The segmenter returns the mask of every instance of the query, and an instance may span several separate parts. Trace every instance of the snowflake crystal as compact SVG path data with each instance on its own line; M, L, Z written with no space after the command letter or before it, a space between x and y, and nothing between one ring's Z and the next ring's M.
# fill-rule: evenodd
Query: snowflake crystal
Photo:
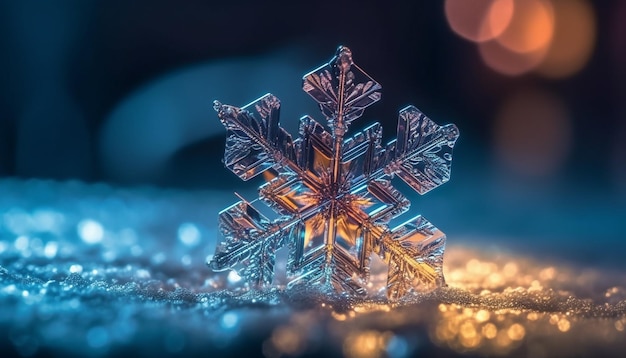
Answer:
M308 115L300 119L299 139L294 140L279 124L280 101L269 93L243 108L213 102L221 121L228 131L224 160L225 166L242 179L247 180L267 171L268 182L259 187L260 200L278 215L270 220L249 202L243 199L219 213L220 230L225 240L218 245L209 266L216 271L235 269L244 280L257 287L269 286L273 283L276 251L286 245L289 249L287 267L288 287L302 283L347 294L365 295L371 254L376 253L388 264L387 297L393 301L411 292L423 292L445 284L442 270L445 235L421 216L417 216L392 229L388 227L389 222L409 209L410 201L392 186L392 178L398 177L421 195L449 180L453 146L459 135L457 127L452 124L438 126L412 105L400 110L396 138L385 146L381 145L382 128L377 122L347 140L344 136L350 123L361 116L365 108L380 100L381 86L353 63L350 49L341 46L331 61L303 77L303 88L319 105L328 122L329 131Z

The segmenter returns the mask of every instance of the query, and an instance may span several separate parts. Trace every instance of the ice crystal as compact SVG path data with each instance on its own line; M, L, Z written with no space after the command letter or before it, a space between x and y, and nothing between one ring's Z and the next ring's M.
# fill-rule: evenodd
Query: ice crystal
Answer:
M409 209L410 201L392 186L392 179L397 176L421 195L449 180L453 146L460 132L453 124L439 126L412 105L400 110L396 140L381 146L382 128L377 122L349 139L343 139L349 125L363 114L365 109L380 99L381 85L353 63L351 50L341 46L330 62L304 76L302 89L317 101L331 131L307 115L300 119L299 139L294 140L279 124L280 101L274 95L267 94L250 104L240 108L215 101L214 106L221 121L228 131L224 160L225 166L242 179L247 180L267 170L268 182L259 188L260 200L276 213L276 218L269 219L244 198L219 214L220 231L225 238L218 246L209 266L216 271L235 269L243 279L256 286L268 286L273 283L276 251L286 245L289 249L287 268L288 286L305 283L323 289L332 289L341 293L365 295L371 254L376 253L388 264L387 297L397 299L413 291L426 291L444 284L442 269L445 235L420 215L392 229L388 227L390 221Z

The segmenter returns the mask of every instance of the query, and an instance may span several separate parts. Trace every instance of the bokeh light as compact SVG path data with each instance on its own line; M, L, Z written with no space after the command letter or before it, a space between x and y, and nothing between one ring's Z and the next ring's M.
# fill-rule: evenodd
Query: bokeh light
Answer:
M523 1L517 0L514 5L514 12L509 25L503 33L492 41L479 44L479 52L484 62L495 71L511 76L523 74L535 68L542 62L546 55L552 38L554 23L553 11L550 3L543 1Z
M579 71L588 62L595 44L596 32L596 28L594 11L591 5L587 1L581 0L558 0L553 2L555 21L553 40L544 60L538 68L539 73L548 77L565 77L573 74Z
M546 47L534 51L522 54L516 53L505 47L497 41L491 41L479 44L479 50L481 57L487 66L500 73L511 76L519 75L530 71L538 66L544 58L547 51Z
M588 61L595 45L596 29L594 9L587 0L512 0L508 1L466 0L447 0L445 6L445 11L448 22L452 30L462 37L478 43L480 55L487 66L500 73L511 76L516 76L535 70L541 75L552 78L560 78L570 76L583 68Z
M101 224L97 221L90 219L86 219L78 223L77 227L78 233L81 239L86 243L91 244L95 244L101 242L104 236L104 230Z
M473 1L461 0L446 0L445 5L445 11L448 22L451 28L459 35L471 41L480 42L490 40L498 36L506 29L510 22L513 14L514 6L514 0L477 0Z
M500 163L517 174L522 174L528 177L542 177L555 174L566 158L570 148L572 132L569 115L565 106L559 98L547 92L540 90L526 90L512 96L503 103L497 115L494 131L494 137L495 152Z
M554 21L553 10L550 2L539 0L516 0L514 6L514 12L510 23L504 32L496 38L498 42L508 49L514 52L523 54L536 51L548 47L552 38L554 27Z

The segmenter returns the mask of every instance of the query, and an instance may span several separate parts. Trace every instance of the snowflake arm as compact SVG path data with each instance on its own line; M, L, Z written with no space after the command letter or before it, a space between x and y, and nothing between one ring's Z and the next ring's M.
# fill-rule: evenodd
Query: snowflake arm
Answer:
M249 202L242 200L221 212L219 218L219 229L226 240L219 244L209 266L215 271L222 271L236 268L240 276L253 285L259 287L270 285L274 278L275 251L284 244L284 233L279 223L272 223L252 206Z
M396 175L419 193L423 194L449 181L453 147L459 135L458 128L453 124L442 126L438 125L413 106L409 106L400 111L398 123L397 139L388 144L383 157L379 164L385 173L391 175Z
M352 61L352 53L348 48L340 46L336 56L328 62L303 77L303 90L309 94L318 103L323 114L331 121L335 118L341 117L346 126L362 115L365 108L380 100L381 96L380 91L382 87L374 80L356 65ZM341 77L343 72L345 77Z
M445 235L424 218L419 215L395 228L380 235L376 246L375 251L389 266L387 280L387 295L390 300L396 300L413 291L428 291L446 284L443 274L443 255L445 247Z
M222 104L218 101L214 101L214 108L223 124L229 132L224 158L225 165L243 180L248 180L266 170L272 167L283 171L289 168L297 168L294 162L295 156L291 135L279 126L279 119L280 101L271 94L267 94L252 103L242 108Z

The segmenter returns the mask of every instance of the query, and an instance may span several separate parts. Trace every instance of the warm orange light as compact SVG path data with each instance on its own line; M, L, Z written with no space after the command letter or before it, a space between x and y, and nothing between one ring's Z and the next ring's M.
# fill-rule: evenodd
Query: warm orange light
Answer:
M500 36L508 27L513 17L515 5L514 0L500 0L498 1L493 1L489 9L488 14L483 23L482 29L488 28L493 38Z
M554 78L565 77L578 72L588 61L595 44L596 30L595 17L593 9L587 0L557 0L553 2L555 18L555 24L553 40L545 58L539 67L538 72L545 76Z
M445 11L448 22L452 30L461 36L469 40L477 42L482 42L490 40L500 35L507 27L512 17L514 2L513 0L446 0L445 5Z
M588 0L445 0L445 13L451 29L462 37L479 44L480 55L485 63L495 71L511 76L519 75L534 70L547 77L558 78L569 76L579 71L588 61L595 45L596 31L595 15L593 8Z
M310 219L305 222L304 243L304 247L307 247L312 244L318 244L319 238L324 232L325 228L325 221L323 215L317 214Z
M393 336L392 332L364 331L349 335L344 341L343 350L345 356L353 358L376 358L385 356L385 349L388 343Z
M548 48L543 48L533 52L522 54L514 52L503 46L498 41L491 41L479 44L479 51L482 58L485 63L494 70L500 73L511 76L521 75L534 69L541 63L545 56Z
M553 10L550 2L539 0L515 0L513 16L505 31L501 35L497 37L497 41L506 48L517 53L525 53L534 52L548 47L552 38L554 29L554 21Z

